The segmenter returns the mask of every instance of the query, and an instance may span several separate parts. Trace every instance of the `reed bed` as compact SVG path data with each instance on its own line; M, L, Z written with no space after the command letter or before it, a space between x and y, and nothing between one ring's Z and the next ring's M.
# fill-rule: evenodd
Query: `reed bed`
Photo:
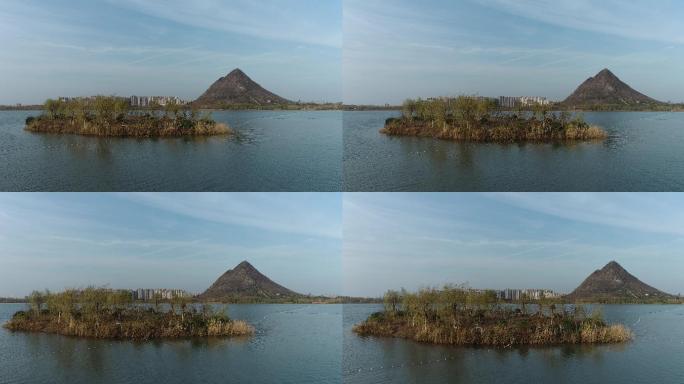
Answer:
M368 319L354 327L353 331L362 336L395 337L436 344L469 345L481 345L501 347L510 347L516 345L537 345L622 343L631 340L633 336L630 330L621 324L607 324L598 310L588 316L583 307L575 307L571 310L558 310L555 306L529 313L523 309L500 305L489 293L448 288L444 290L423 290L415 294L403 292L400 296L393 292L385 295L385 310L371 315Z
M155 117L151 115L145 116L129 116L113 121L80 120L65 118L52 119L41 117L28 119L25 128L29 132L64 134L74 134L90 136L135 137L143 138L158 137L200 136L227 135L234 132L225 124L215 122L211 120L186 121L179 118Z
M454 99L418 100L405 101L402 118L388 118L380 133L396 136L414 136L468 142L489 142L502 143L579 141L602 140L608 137L607 133L599 127L586 123L580 115L572 117L568 112L553 113L545 106L536 106L534 112L503 113L495 112L494 107L488 100L466 96L460 96Z
M245 336L254 334L254 328L245 321L230 319L224 311L216 313L206 304L199 310L182 298L173 298L170 309L162 311L157 303L154 307L133 303L125 296L130 293L90 288L83 291L67 291L56 294L32 294L31 308L25 311L18 311L2 326L11 331L39 332L91 338L140 340L184 338L218 336L222 337Z
M132 137L146 138L157 137L203 136L233 134L233 131L225 124L214 121L209 114L200 115L198 110L194 109L187 110L176 104L166 105L164 113L147 112L143 114L129 113L127 103L119 98L100 96L91 101L73 101L65 102L54 100L48 100L45 104L45 112L37 117L30 117L26 119L25 130L40 133L73 134L93 136Z

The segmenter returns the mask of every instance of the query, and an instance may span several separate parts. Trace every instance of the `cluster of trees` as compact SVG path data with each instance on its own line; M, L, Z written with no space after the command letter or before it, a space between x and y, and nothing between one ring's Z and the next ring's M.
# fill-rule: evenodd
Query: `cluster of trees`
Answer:
M165 303L157 295L151 304L134 303L131 291L92 287L80 290L70 289L57 293L47 291L34 291L27 297L29 307L27 311L18 311L4 326L11 330L44 332L75 336L107 338L141 339L186 337L197 336L230 336L247 335L253 333L253 327L243 321L231 320L227 315L225 306L216 312L209 304L194 305L188 297L177 295Z
M446 285L442 289L428 288L421 289L414 293L408 292L404 289L400 291L388 290L383 297L385 313L390 316L403 315L410 317L413 325L419 322L427 323L436 321L442 318L449 318L456 314L468 313L473 314L486 309L490 309L498 303L496 292L491 290L479 291L469 289L465 286Z
M536 104L529 110L505 111L498 109L495 100L473 96L459 96L455 98L450 98L406 100L402 107L402 115L400 119L389 118L381 132L391 135L421 136L464 141L489 142L511 142L602 139L607 136L606 132L585 122L581 115L573 115L566 111L552 112L550 105Z
M577 304L567 306L561 305L559 299L545 298L533 299L525 294L521 294L520 299L512 303L499 299L495 291L491 290L473 290L464 285L445 285L442 289L430 288L423 288L414 293L408 292L404 289L399 291L389 290L383 295L384 315L391 317L396 316L410 317L412 325L419 323L427 324L432 323L453 323L456 319L466 317L498 317L502 318L533 315L539 317L553 317L557 316L570 317L576 320L590 319L598 323L603 318L600 308L593 310L589 316L584 306ZM508 304L517 304L514 308Z
M97 96L93 99L73 99L66 101L51 99L46 100L44 104L44 110L47 117L54 120L65 118L82 121L92 118L102 121L110 121L123 119L127 115L130 106L126 99L112 96Z
M448 122L456 121L465 123L468 127L475 124L491 114L496 109L496 103L494 100L472 96L462 96L454 98L441 98L425 100L421 99L407 99L402 106L402 116L405 120L412 121L416 119L423 121L428 121L437 126L446 126Z
M583 306L578 305L562 307L549 300L531 300L524 298L515 305L500 303L494 291L476 291L463 286L448 285L441 289L425 288L413 293L405 291L388 291L384 296L384 311L372 314L367 320L355 326L354 331L361 335L366 335L408 338L424 342L454 344L510 346L514 344L532 344L543 345L565 343L607 343L628 341L632 333L622 325L609 325L603 322L601 310L595 310L589 315ZM530 302L537 304L532 311Z
M26 130L35 132L54 133L65 133L100 136L141 137L180 136L196 136L229 134L233 132L226 124L214 122L209 112L202 113L195 107L188 108L175 102L171 102L165 105L162 111L153 110L144 112L131 110L127 99L111 96L98 96L91 99L75 99L66 101L49 99L44 104L44 114L36 118L30 116L26 120Z
M57 316L58 322L76 317L90 319L125 313L128 310L136 310L140 308L134 303L131 292L126 290L115 290L98 287L88 287L84 289L67 289L63 292L53 293L48 290L42 291L33 291L27 298L31 313L38 316L45 314ZM170 301L171 313L176 313L176 308L181 308L185 311L190 301L187 297L175 296ZM161 295L155 295L152 309L156 312L160 312L162 301Z
M551 113L551 106L546 104L534 104L527 111L519 107L513 114L497 109L498 104L495 100L483 97L462 95L454 98L440 98L425 100L419 98L405 100L402 106L402 119L409 121L418 120L424 122L429 122L433 125L445 127L450 124L464 125L468 128L474 128L482 125L490 121L495 121L514 117L521 117L531 112L531 117L546 125L547 119L556 120L564 126L573 121L571 114L566 111L556 114ZM574 121L581 121L581 116L577 115Z
M114 96L97 96L91 99L71 99L66 101L51 99L46 100L44 104L44 109L46 117L53 120L65 118L78 121L93 120L104 122L122 121L130 116L131 109L128 99ZM184 119L192 121L196 121L201 119L210 120L210 114L207 113L201 116L199 109L194 106L186 107L172 100L162 107L163 117L175 119ZM156 116L148 112L143 115L149 117ZM155 105L152 109L156 109Z

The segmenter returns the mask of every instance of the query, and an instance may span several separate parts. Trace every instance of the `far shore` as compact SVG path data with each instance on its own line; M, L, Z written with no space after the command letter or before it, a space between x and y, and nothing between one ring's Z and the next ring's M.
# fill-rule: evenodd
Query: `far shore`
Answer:
M402 111L402 105L362 105L335 103L316 104L311 102L301 104L273 105L255 105L245 104L218 106L197 106L198 110L209 111L304 111ZM636 106L602 105L587 107L569 107L557 104L549 104L549 110L555 112L565 111L570 112L684 112L684 104L664 104L657 106L646 106L642 107ZM0 105L0 111L45 111L45 106L41 104L34 105ZM496 110L503 112L534 112L534 106L526 106L515 108L505 108L496 106ZM164 106L148 107L134 107L130 106L129 111L164 111ZM183 111L192 109L192 104L183 104L179 106Z

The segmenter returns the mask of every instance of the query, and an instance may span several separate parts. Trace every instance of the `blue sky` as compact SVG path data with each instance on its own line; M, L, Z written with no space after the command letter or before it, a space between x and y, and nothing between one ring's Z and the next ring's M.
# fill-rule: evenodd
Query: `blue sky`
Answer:
M592 272L614 259L643 282L670 293L684 293L684 257L684 196L680 194L659 194L637 193L632 194L524 193L520 194L418 193L345 193L343 197L343 265L344 293L351 295L379 295L388 289L404 287L411 290L426 286L440 286L446 283L466 283L475 288L549 288L568 294Z
M57 193L35 194L1 193L0 201L0 296L24 296L34 289L58 290L89 285L108 285L113 288L180 288L200 293L226 270L245 260L278 283L301 293L336 294L341 292L341 194L213 193L181 194L63 194Z
M478 94L486 96L513 95L536 95L558 100L565 98L584 80L606 67L634 88L658 100L684 102L684 75L681 70L684 65L684 10L680 1L670 0L651 1L529 0L428 0L419 2L407 0L344 0L343 86L345 103L398 103L408 97L468 94Z
M248 0L47 0L4 1L0 16L0 104L38 103L49 97L100 94L176 95L189 100L198 97L211 83L237 66L266 88L289 99L311 101L341 101L362 104L399 103L408 97L468 94L497 95L536 95L562 100L584 80L606 66L639 91L660 100L684 102L684 77L680 70L684 62L684 7L677 1L504 0L429 0L418 2L406 0L266 0L257 2Z
M274 0L195 0L191 1L171 0L26 0L3 2L0 14L0 104L23 103L40 103L48 97L108 94L176 95L186 99L195 99L216 79L238 66L264 87L284 97L295 100L341 101L341 1L295 0L288 1Z

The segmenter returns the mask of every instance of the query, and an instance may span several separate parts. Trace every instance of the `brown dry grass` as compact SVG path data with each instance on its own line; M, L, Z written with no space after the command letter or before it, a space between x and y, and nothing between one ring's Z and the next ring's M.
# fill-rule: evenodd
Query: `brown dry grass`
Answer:
M79 119L62 117L58 118L48 118L44 116L27 120L25 129L30 132L64 134L74 134L92 136L130 137L167 137L228 135L234 132L225 123L218 123L208 119L196 120L185 119L180 117L175 119L166 117L140 116L131 115L124 118L110 121L93 119Z
M426 319L400 312L393 315L384 312L374 314L365 321L355 326L352 331L362 336L399 337L427 343L461 345L484 345L508 347L514 345L545 345L595 343L619 343L629 341L633 337L631 331L621 324L608 325L595 318L576 318L571 314L557 314L550 316L535 314L523 314L514 312L494 310L490 311L481 311L456 313L447 321L438 318Z
M602 140L608 137L607 132L599 127L587 124L581 121L575 121L564 123L549 118L544 124L539 120L532 118L528 119L509 117L492 119L468 126L458 121L446 121L440 124L416 119L389 119L379 132L387 135L429 137L440 139L468 142L490 142L505 143L528 142L553 142Z
M164 338L180 338L218 336L226 337L251 335L255 332L253 327L244 321L240 320L232 320L222 315L207 315L199 313L186 313L180 314L167 312L163 313L148 309L139 308L92 316L88 316L78 313L67 316L60 316L44 311L39 314L21 311L15 314L4 326L8 330L15 331L38 332L51 333L71 336L112 339L146 340Z

